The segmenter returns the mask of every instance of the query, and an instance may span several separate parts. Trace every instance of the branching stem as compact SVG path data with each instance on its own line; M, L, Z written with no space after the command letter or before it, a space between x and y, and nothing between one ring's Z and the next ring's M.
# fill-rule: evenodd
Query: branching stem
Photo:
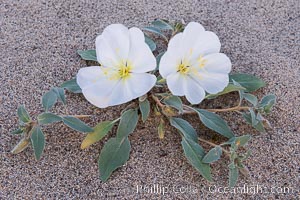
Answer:
M223 148L221 146L206 140L201 138L198 138L199 140L200 141L210 145L214 147L219 146L220 146L222 150L226 155L230 157L230 152Z
M76 118L80 118L78 119L82 118L85 118L93 116L91 115L69 115Z
M164 108L166 106L164 105L163 105L159 99L159 98L152 94L151 95L152 99L154 100L157 105L161 108Z

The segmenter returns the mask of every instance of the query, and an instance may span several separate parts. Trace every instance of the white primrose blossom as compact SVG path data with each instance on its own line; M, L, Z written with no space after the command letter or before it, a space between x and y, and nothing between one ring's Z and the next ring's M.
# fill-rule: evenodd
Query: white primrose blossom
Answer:
M156 60L150 49L146 43L143 32L139 29L134 27L129 29L120 24L112 24L104 29L103 33L96 38L96 47L97 59L101 66L94 66L82 68L79 71L77 75L77 82L82 90L83 94L88 101L94 105L100 108L122 104L141 96L147 93L155 84L156 80L155 76L146 72L153 71L156 67Z
M187 100L192 104L198 104L205 98L205 91L211 94L215 94L223 90L228 85L229 79L228 75L231 70L231 61L225 54L219 53L221 45L218 37L212 32L206 31L201 24L194 22L190 22L182 33L176 34L170 41L166 53L162 56L159 67L159 71L162 77L166 79L168 87L173 95L180 96L186 96Z

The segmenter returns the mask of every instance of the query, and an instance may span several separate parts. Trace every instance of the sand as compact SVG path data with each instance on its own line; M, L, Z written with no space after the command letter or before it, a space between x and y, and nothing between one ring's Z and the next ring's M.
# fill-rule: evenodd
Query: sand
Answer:
M299 0L269 1L231 1L227 0L217 1L206 0L202 1L183 0L175 1L168 0L160 1L128 1L124 2L116 0L106 1L95 0L85 1L81 0L65 1L26 1L2 0L0 8L0 103L0 199L188 199L297 199L299 195L299 174L300 170L299 141L299 113L300 103L299 92L300 10ZM267 87L255 93L260 97L268 93L275 93L279 99L277 105L268 117L274 128L264 133L259 133L250 128L236 114L226 114L222 116L232 120L231 125L237 136L248 133L254 136L249 145L253 155L246 162L252 177L239 179L237 187L259 186L264 188L264 193L225 193L224 189L228 184L228 161L225 157L213 165L214 183L207 183L188 163L180 146L180 137L175 130L169 127L164 140L158 140L154 117L146 123L138 125L137 129L130 137L132 148L129 161L112 175L108 182L102 183L98 177L97 156L106 139L86 150L80 150L80 143L85 136L60 124L45 127L47 145L43 157L39 162L35 161L31 147L19 155L10 155L10 151L20 138L8 133L15 129L17 121L16 110L19 104L25 104L32 115L36 115L42 111L40 101L41 95L51 88L74 76L80 68L87 65L76 53L77 49L93 49L95 37L110 23L121 23L130 27L135 26L142 27L156 18L164 18L172 20L196 21L202 23L207 30L214 31L220 38L223 52L231 58L234 72L242 72L254 74L267 82ZM67 93L68 103L67 110L69 114L94 114L86 122L93 126L99 121L117 118L124 106L102 109L93 108L82 96ZM166 193L140 191L141 187L153 187L164 188ZM197 126L200 135L208 135L213 133L201 126ZM63 113L63 106L58 105L54 111ZM284 187L291 189L283 193ZM191 116L190 121L197 121Z

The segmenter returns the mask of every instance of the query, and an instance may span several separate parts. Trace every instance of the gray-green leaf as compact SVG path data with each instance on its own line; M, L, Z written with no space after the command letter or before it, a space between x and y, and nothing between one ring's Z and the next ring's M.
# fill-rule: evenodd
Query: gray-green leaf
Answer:
M221 95L223 95L231 92L245 90L245 88L241 86L239 86L232 84L228 84L227 88L226 86L224 90L216 94L209 94L204 98L209 99L213 99Z
M62 119L65 124L66 125L71 128L80 132L86 133L88 132L92 132L93 130L92 128L87 125L82 121L77 118L70 116L66 116L62 117Z
M197 143L192 140L187 139L183 137L181 143L186 157L192 166L205 178L209 181L212 181L211 173L211 169L209 165L209 164L201 162L205 153L202 147Z
M168 41L167 37L160 31L160 29L153 27L146 27L142 28L142 30L150 32L158 35L162 37L167 41Z
M263 109L265 113L268 113L266 114L270 113L271 110L273 106L276 102L276 96L272 94L270 94L265 96L264 96L261 101L259 105L259 107Z
M176 109L182 113L183 111L183 105L181 99L177 96L172 96L174 95L166 97L163 101L166 105L170 106Z
M36 160L39 160L43 152L45 145L45 138L43 133L40 127L34 127L32 131L31 137L31 141L33 149L34 149L34 153Z
M170 124L181 132L185 138L192 140L196 142L198 142L198 138L196 130L192 127L190 123L183 119L179 118L171 117L170 120Z
M138 120L138 113L137 109L130 109L128 110L122 114L121 118L117 131L117 136L118 138L122 138L126 137L133 132L137 124Z
M43 95L42 100L42 104L46 112L53 107L57 100L57 96L55 92L52 90L49 91Z
M142 120L144 123L147 119L150 113L150 104L148 100L147 99L143 100L145 101L139 102L139 108L141 112L142 116Z
M102 150L98 161L98 165L100 173L100 179L105 182L108 179L112 172L124 164L129 158L130 148L131 148L130 143L127 136L123 138L113 138L109 139L107 143L104 146Z
M254 106L256 106L258 102L257 97L254 95L247 93L242 93L242 98L244 98Z
M20 120L25 123L30 122L31 120L29 115L27 111L28 110L26 110L24 105L22 105L18 107L17 112L19 119Z
M155 70L158 70L159 68L159 64L162 57L165 53L165 51L163 51L159 53L156 57L156 62L157 66Z
M73 93L82 93L82 91L78 84L77 83L76 78L69 80L64 82L64 83L59 87L64 88Z
M11 132L11 134L14 134L15 135L23 133L23 130L20 128L17 129Z
M265 132L264 125L263 127L263 122L261 120L257 119L257 117L252 109L250 109L250 113L243 113L242 115L244 119L245 119L247 123L251 125L253 127L260 132Z
M56 87L52 89L55 94L56 94L58 99L64 104L66 104L66 102L65 93L63 88L58 88Z
M38 115L37 120L38 118L38 123L41 125L48 124L56 122L62 121L62 118L59 116L52 113L40 113L42 114Z
M229 187L234 187L236 185L238 178L238 171L239 171L237 166L229 168Z
M228 138L230 138L234 136L233 132L231 130L227 124L227 122L223 120L220 116L214 113L201 109L194 108L194 109L198 114L200 119L204 125L210 129L215 131L220 134Z
M94 50L78 50L77 52L81 57L83 60L97 61L96 51Z
M156 44L150 37L145 34L145 41L149 47L151 51L155 51L156 49Z
M245 146L251 138L251 136L249 135L244 135L242 136L236 137L236 140L235 141L238 146Z
M207 163L211 163L216 161L219 160L222 154L222 148L219 146L215 146L217 147L212 148L204 157L202 160L202 162Z
M234 80L239 83L242 87L246 88L245 92L252 92L260 88L265 86L266 85L264 81L252 75L246 74L242 74L242 73L240 74L235 74L229 75L230 83L233 83L233 79Z
M164 30L172 30L174 29L172 25L171 26L167 20L160 19L158 19L150 23L153 25L153 26L159 29Z

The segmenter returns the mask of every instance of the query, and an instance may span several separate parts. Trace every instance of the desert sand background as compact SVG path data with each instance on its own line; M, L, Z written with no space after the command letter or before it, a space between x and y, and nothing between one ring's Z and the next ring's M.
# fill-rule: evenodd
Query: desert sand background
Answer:
M300 65L299 55L300 49L300 6L298 0L264 0L258 1L218 0L180 0L176 1L166 0L162 1L132 0L127 1L79 0L65 1L55 0L51 1L25 0L1 0L0 5L0 171L0 199L189 199L298 199L300 186L299 125L300 99L299 95ZM121 23L129 27L143 27L156 18L201 22L206 29L215 32L222 42L222 51L230 57L233 65L233 72L243 72L253 74L266 81L267 87L254 93L260 97L268 93L277 94L277 105L268 117L274 128L264 133L259 133L253 130L234 114L221 115L226 118L236 120L229 123L237 135L249 133L254 137L249 144L252 154L246 163L251 173L250 178L241 178L238 182L238 187L257 185L268 188L268 192L261 194L225 194L208 191L210 187L224 187L228 185L228 160L224 158L213 165L214 183L206 182L187 161L180 144L180 136L169 126L164 140L158 140L154 116L145 124L140 124L130 138L132 148L130 158L126 165L116 171L106 183L100 182L97 166L97 159L104 140L86 150L80 150L80 144L85 135L74 131L61 124L46 126L46 146L43 156L39 162L35 161L31 147L17 156L9 153L20 137L8 134L17 127L16 108L23 103L33 116L42 111L40 101L43 93L76 75L78 69L87 65L75 52L79 49L93 49L96 36L108 25L114 23ZM102 120L109 120L118 117L125 105L104 109L97 109L84 100L83 96L67 93L67 110L69 114L94 114L92 118L86 120L91 126ZM158 194L136 193L136 186L150 186L154 184L171 188L192 188L193 192L186 190L182 194L171 191L164 195ZM188 119L194 121L200 135L209 138L211 131L198 124L194 116ZM283 194L269 192L271 187L281 188L286 187L291 188L291 192ZM64 108L59 104L54 111L62 113Z

